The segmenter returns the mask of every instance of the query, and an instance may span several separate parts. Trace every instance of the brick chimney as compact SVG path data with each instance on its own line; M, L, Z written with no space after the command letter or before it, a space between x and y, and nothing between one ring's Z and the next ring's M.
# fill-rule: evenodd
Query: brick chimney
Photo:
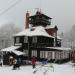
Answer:
M26 24L25 29L29 28L29 14L27 10L26 17Z

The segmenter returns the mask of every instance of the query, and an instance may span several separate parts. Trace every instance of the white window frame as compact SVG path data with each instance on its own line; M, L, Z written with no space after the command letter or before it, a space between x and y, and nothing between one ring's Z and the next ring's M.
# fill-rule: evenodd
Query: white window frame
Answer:
M20 37L16 37L16 43L19 43L20 41Z
M32 41L33 43L37 43L37 37L35 36L33 36Z
M63 59L63 52L60 52L60 58Z
M69 57L68 52L64 51L64 55L63 53L64 57L64 58L68 58Z
M55 59L60 59L60 54L57 50L57 52L55 52Z
M47 58L52 59L52 51L47 51Z
M57 44L60 44L62 42L59 40L57 40Z
M37 57L37 50L32 50L32 52L31 56L33 56Z
M46 51L40 51L40 58L46 58Z

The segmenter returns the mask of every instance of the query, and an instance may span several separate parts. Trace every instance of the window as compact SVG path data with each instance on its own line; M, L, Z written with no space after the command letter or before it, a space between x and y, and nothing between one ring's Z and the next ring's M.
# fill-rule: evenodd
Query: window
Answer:
M56 45L56 33L54 33L54 48Z
M23 56L28 56L28 50L24 50L22 51L26 54Z
M63 57L64 59L69 57L68 54L68 52L64 51L63 53Z
M52 59L52 52L50 51L48 51L47 56L48 58Z
M57 40L57 43L60 44L62 42L59 40Z
M32 50L32 56L38 57L37 56L37 51L36 50Z
M60 53L59 52L55 52L55 57L56 59L60 59Z
M24 43L28 43L28 37L26 35L24 38Z
M65 52L65 58L69 58L69 53L67 52Z
M16 43L19 43L20 40L19 37L16 37Z
M33 43L37 43L37 37L35 35L32 40Z
M46 58L46 51L40 51L40 58Z
M63 52L60 52L60 58L63 59Z

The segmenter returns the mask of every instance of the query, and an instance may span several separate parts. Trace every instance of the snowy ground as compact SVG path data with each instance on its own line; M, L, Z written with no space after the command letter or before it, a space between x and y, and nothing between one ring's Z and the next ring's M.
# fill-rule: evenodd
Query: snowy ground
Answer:
M60 65L56 64L53 64L54 67L54 73L52 68L48 68L50 69L45 73L47 74L44 74L45 70L49 69L47 68L49 67L43 67L38 70L35 74L32 72L36 69L32 69L32 66L21 66L20 69L14 70L12 70L12 66L6 66L0 67L0 75L71 75L75 75L74 67L72 67L72 63L68 63ZM40 65L35 66L38 68Z

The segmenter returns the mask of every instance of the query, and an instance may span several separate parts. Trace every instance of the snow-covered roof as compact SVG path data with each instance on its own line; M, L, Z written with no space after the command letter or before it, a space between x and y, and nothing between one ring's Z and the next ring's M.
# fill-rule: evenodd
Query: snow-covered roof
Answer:
M14 50L19 48L21 46L10 46L12 47L8 47L1 50L1 51L5 51L10 52Z
M49 25L44 28L47 29L54 28L56 26L52 25Z
M62 38L60 36L56 36L58 37L56 38L61 40Z
M36 26L38 27L34 27L26 29L23 31L19 33L14 35L15 36L44 36L54 38L54 37L50 35L45 31L44 27L40 26Z
M59 47L47 47L45 48L54 49L64 51L68 51L73 50L71 48Z
M19 51L15 50L11 51L15 54L19 56L20 55L24 55L26 53Z
M12 47L5 48L0 51L7 52L12 52L17 55L19 56L20 55L26 54L20 51L14 50L17 49L21 46L10 46Z

